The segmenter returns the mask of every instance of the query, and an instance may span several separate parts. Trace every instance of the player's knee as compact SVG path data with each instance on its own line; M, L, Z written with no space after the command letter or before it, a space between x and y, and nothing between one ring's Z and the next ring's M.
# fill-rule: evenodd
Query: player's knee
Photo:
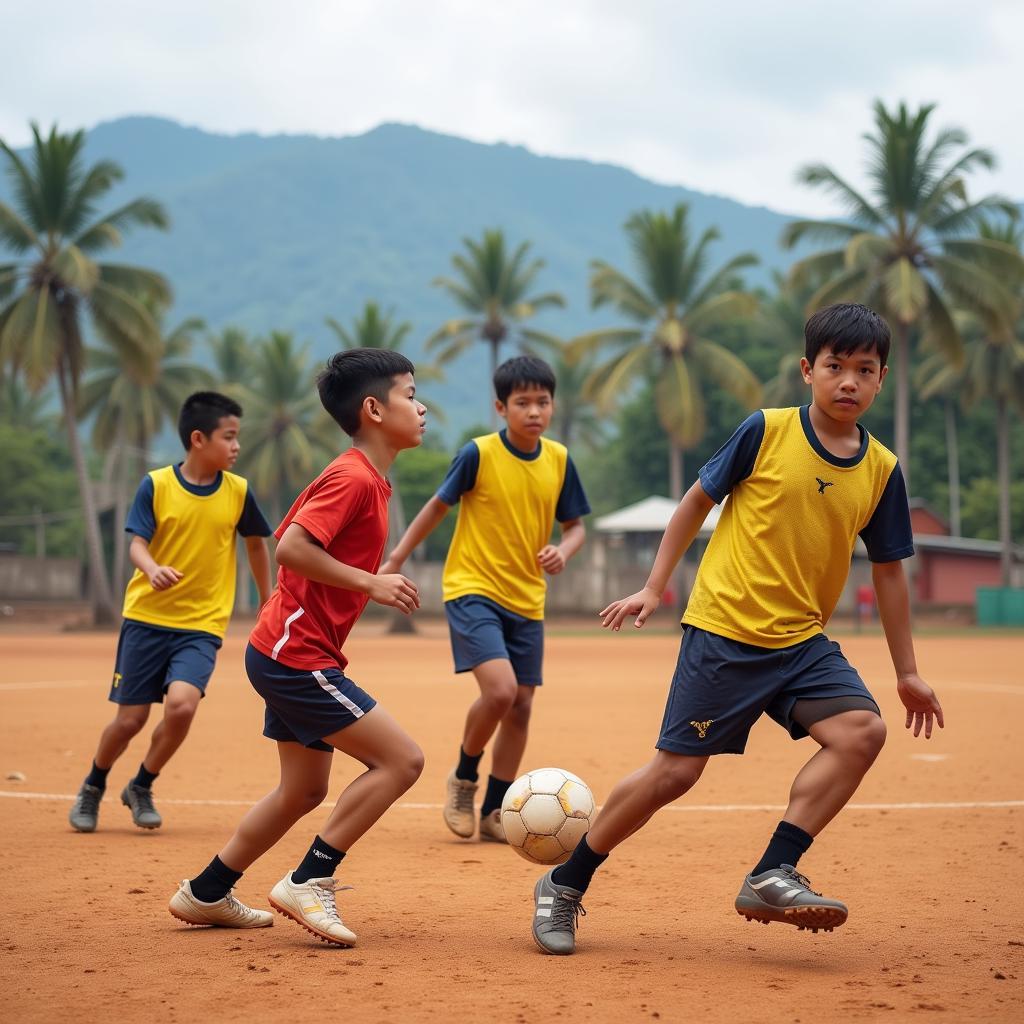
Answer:
M130 740L140 732L147 721L149 710L148 706L140 706L137 711L134 707L130 712L122 707L112 726L122 740Z
M510 708L506 716L506 720L512 724L521 728L526 728L529 723L532 711L532 700L521 700L517 699Z
M399 760L396 766L396 773L405 790L409 788L419 779L425 764L425 758L423 752L416 744L412 743Z
M840 744L847 756L868 766L874 761L884 746L887 732L885 724L880 716L870 711L863 711L851 722L844 732Z
M686 793L699 780L703 764L687 758L681 758L660 765L654 775L652 791L659 806L664 806Z
M198 705L194 702L183 700L169 701L165 708L164 717L170 727L179 729L188 728L194 718Z
M309 782L301 786L280 791L282 796L289 809L301 815L309 813L321 806L328 796L329 788L327 783Z
M516 702L517 686L513 681L507 685L493 686L484 697L491 706L497 718L503 718L510 713Z

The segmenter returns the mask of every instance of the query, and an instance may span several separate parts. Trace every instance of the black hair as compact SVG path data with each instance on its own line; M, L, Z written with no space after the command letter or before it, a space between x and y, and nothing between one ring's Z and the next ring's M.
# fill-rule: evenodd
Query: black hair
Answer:
M805 323L805 357L812 366L819 353L828 346L835 355L848 355L856 351L876 350L882 368L886 365L890 347L891 333L887 321L873 310L861 304L849 303L836 303L814 313Z
M526 388L532 385L548 390L553 398L555 393L556 381L554 371L545 361L533 356L518 356L509 359L496 368L493 379L494 388L497 399L504 405L513 390Z
M235 401L222 393L211 391L201 391L191 394L184 402L179 415L178 426L179 436L186 451L191 448L191 432L198 430L208 437L216 430L222 418L230 416L242 417L242 407Z
M339 352L330 357L324 370L318 375L316 383L323 407L348 435L356 436L362 422L360 412L365 397L372 396L385 403L396 376L415 372L413 363L401 353L390 349L357 348Z

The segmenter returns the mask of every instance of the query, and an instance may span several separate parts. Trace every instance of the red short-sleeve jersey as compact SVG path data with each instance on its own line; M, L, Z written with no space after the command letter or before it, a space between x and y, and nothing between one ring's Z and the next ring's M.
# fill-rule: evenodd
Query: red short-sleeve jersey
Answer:
M388 502L391 492L390 483L375 470L359 449L351 448L333 461L299 496L274 534L279 539L293 521L304 528L338 561L375 574L380 566L388 533ZM278 572L277 587L261 611L249 641L264 654L290 667L309 670L346 666L347 660L342 652L344 642L369 599L365 594L312 581L281 565Z

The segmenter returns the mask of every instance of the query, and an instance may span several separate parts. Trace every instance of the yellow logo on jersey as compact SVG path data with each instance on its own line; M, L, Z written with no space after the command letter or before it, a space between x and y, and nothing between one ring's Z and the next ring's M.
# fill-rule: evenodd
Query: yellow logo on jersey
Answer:
M696 729L701 740L705 739L709 727L713 724L714 720L701 721L703 722L692 721L688 723Z
M121 673L115 672L113 676L112 686L116 689L119 686L122 679L123 678Z

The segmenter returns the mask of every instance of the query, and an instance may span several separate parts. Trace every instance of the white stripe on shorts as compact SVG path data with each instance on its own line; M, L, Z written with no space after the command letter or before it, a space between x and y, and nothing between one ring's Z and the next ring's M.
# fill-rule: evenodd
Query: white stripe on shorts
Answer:
M361 708L342 694L324 675L320 670L313 670L312 674L316 679L321 687L331 695L349 711L357 719L363 716L364 712Z
M283 634L274 646L272 652L272 660L277 660L281 649L287 642L290 636L290 625L304 614L304 609L300 605L297 610L288 617L285 621Z

